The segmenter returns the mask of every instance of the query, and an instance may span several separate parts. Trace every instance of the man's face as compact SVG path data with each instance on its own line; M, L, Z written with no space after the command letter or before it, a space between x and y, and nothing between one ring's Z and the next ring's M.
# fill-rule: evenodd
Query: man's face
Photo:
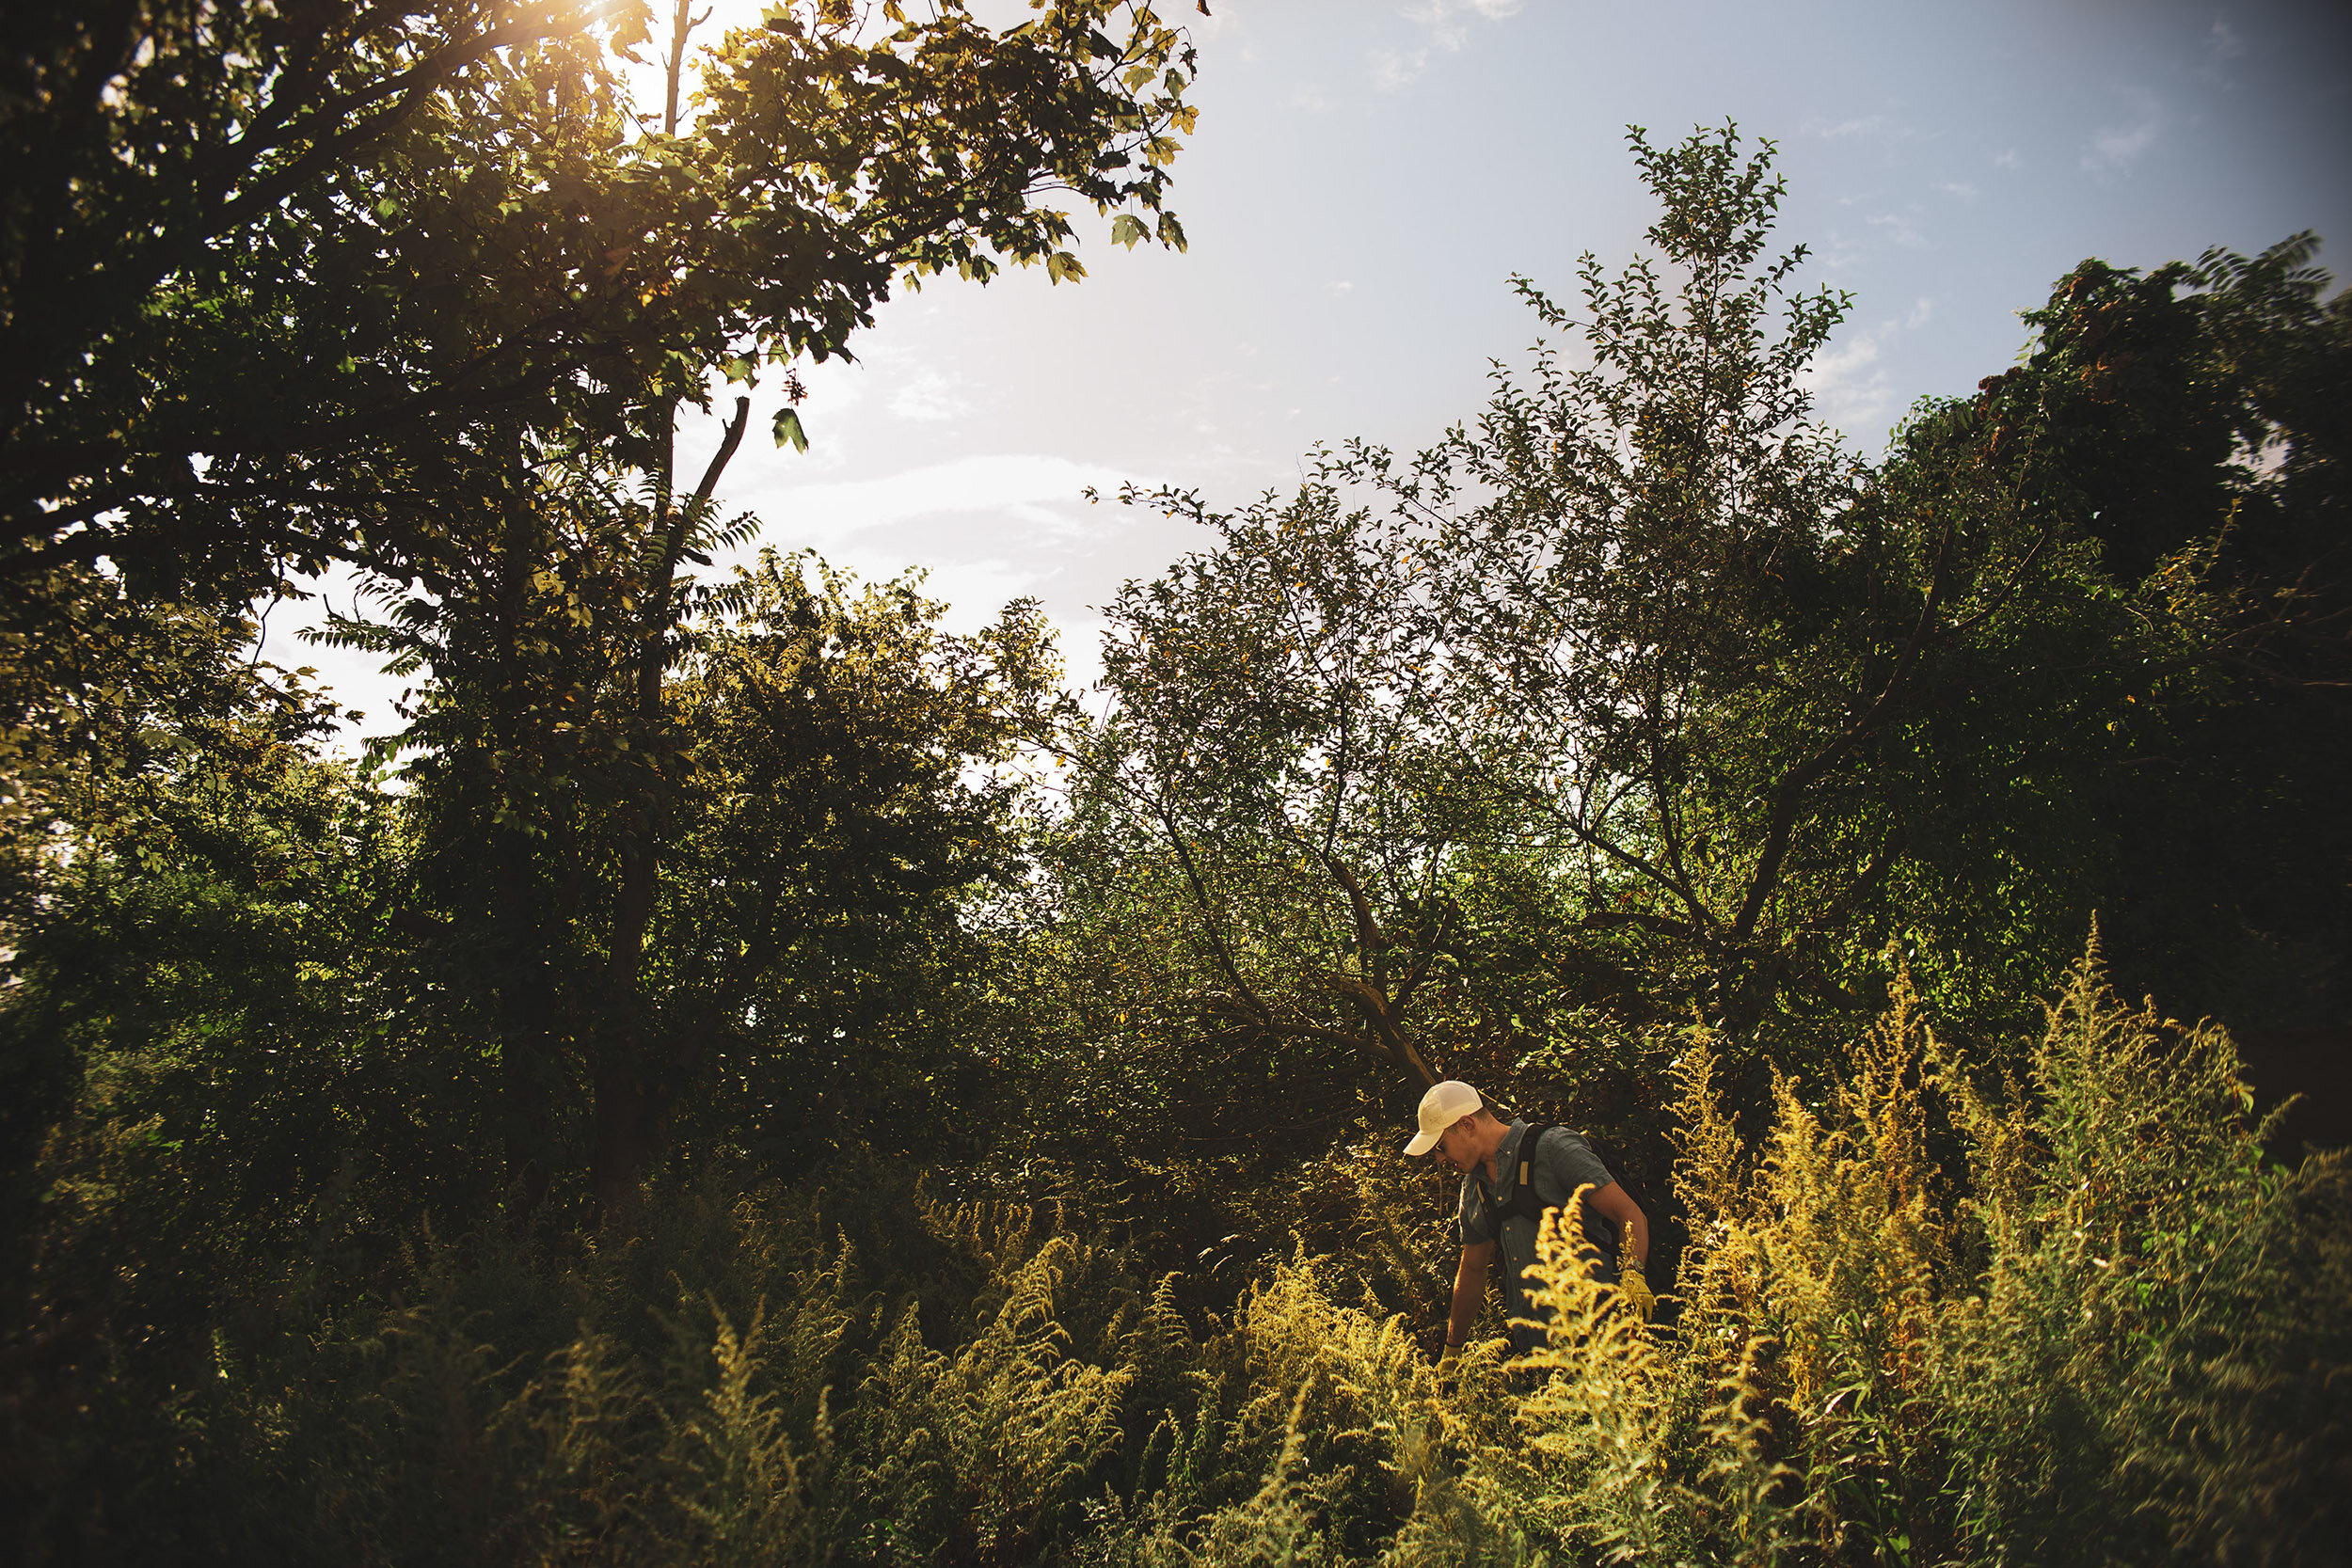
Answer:
M1445 1168L1460 1173L1468 1173L1475 1163L1474 1139L1470 1120L1466 1117L1442 1132L1437 1144L1430 1151L1430 1158Z

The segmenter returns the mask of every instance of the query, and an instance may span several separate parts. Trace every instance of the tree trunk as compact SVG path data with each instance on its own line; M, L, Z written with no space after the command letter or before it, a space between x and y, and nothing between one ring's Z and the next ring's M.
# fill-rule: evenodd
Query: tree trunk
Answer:
M596 1141L590 1165L595 1224L602 1229L625 1223L634 1209L637 1191L661 1145L662 1100L653 1051L634 1015L643 950L656 893L657 854L651 845L652 824L641 821L639 844L623 851L621 881L606 987L606 1011L623 1019L624 1038L601 1038L595 1078Z
M699 1060L701 1025L660 1046L633 1023L645 942L656 901L664 822L651 800L639 810L635 842L624 844L606 986L607 1006L632 1022L631 1038L603 1041L595 1078L596 1142L590 1167L595 1221L599 1229L627 1226L641 1185L666 1143L667 1096ZM670 491L674 447L665 450L658 475L662 508L653 524L661 547L644 598L632 696L642 754L667 757L662 689L676 588L675 574L692 518L707 506L718 482L741 442L750 414L749 397L739 397L722 441L690 499L680 506ZM682 52L688 8L679 5L677 51Z
M609 1059L598 1066L595 1078L596 1142L590 1169L595 1227L607 1231L624 1230L634 1216L644 1176L661 1148L663 1107L643 1062L631 1056Z
M497 998L504 1114L503 1140L510 1204L508 1225L517 1234L528 1228L551 1189L548 1152L554 1063L549 1035L555 1010L548 967L548 939L542 902L534 894L538 847L528 833L492 827L495 863L492 918L498 964ZM516 637L535 540L534 517L522 496L519 450L510 454L513 470L499 571L498 732L510 737L519 734L523 721Z

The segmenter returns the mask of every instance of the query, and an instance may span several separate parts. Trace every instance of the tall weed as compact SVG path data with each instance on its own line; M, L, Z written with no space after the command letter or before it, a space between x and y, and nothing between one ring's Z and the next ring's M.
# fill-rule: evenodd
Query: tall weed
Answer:
M495 1232L416 1244L342 1297L289 1261L203 1344L66 1364L39 1402L14 1395L8 1419L72 1419L52 1497L18 1526L17 1560L449 1565L736 1563L1230 1568L1264 1563L1434 1568L1593 1563L2326 1563L2352 1525L2352 1180L2342 1159L2267 1163L2227 1037L2135 1012L2106 992L2093 952L2073 977L2039 1043L2006 1056L1940 1042L1906 992L1813 1084L1779 1078L1754 1137L1724 1097L1715 1042L1693 1035L1674 1069L1677 1194L1690 1230L1668 1323L1635 1323L1549 1224L1532 1283L1549 1326L1531 1356L1480 1339L1442 1388L1414 1331L1443 1303L1434 1216L1418 1180L1342 1163L1311 1173L1316 1204L1356 1203L1334 1256L1296 1243L1236 1297L1198 1294L1074 1207L946 1201L885 1166L848 1164L840 1192L709 1182L651 1200L638 1240L556 1255ZM100 1397L103 1366L133 1368L144 1396ZM1215 1257L1264 1256L1271 1240L1225 1234Z
M2341 1155L2316 1157L2287 1172L2265 1162L2234 1048L2220 1030L2185 1027L2122 1006L2106 991L2093 953L2058 1003L2023 1080L1979 1086L1958 1058L1940 1066L1970 1156L1973 1218L1986 1262L1973 1291L1947 1307L1935 1394L1953 1450L1959 1520L1974 1554L1994 1561L2066 1563L2117 1561L2322 1562L2334 1560L2352 1531L2352 1187Z

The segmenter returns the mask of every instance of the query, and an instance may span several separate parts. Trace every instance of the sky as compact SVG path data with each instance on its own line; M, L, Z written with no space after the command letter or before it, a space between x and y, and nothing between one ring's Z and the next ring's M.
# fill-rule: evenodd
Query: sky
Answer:
M959 630L984 624L1012 596L1036 596L1060 628L1071 684L1092 681L1103 604L1207 541L1196 529L1083 497L1130 480L1193 486L1222 507L1295 485L1310 450L1358 436L1411 451L1479 412L1493 361L1523 361L1538 325L1508 285L1517 273L1569 299L1581 253L1621 266L1655 214L1624 141L1629 124L1663 144L1730 119L1745 138L1772 140L1787 186L1779 240L1810 248L1803 281L1851 291L1853 310L1813 372L1820 414L1869 455L1917 397L1963 394L2017 359L2026 310L2084 257L2145 268L2219 245L2250 254L2307 228L2335 240L2320 261L2352 279L2352 7L2111 0L1734 4L1711 0L1163 0L1200 48L1199 128L1177 161L1171 202L1190 236L1186 254L1110 245L1107 218L1080 217L1085 281L1057 285L1019 268L985 288L946 278L886 304L847 363L804 368L806 453L767 446L770 390L720 493L762 518L761 544L822 555L868 579L920 568ZM309 617L281 607L266 657L316 666L374 735L394 729L388 683L357 661L286 638ZM682 435L679 469L698 472L718 430L698 422ZM714 28L755 21L759 0L714 0Z

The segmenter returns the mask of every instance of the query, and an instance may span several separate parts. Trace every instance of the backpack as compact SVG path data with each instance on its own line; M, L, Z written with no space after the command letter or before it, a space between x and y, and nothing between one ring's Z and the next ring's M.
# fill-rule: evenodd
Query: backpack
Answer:
M1499 1242L1502 1236L1501 1216L1511 1213L1539 1225L1544 1206L1539 1200L1533 1176L1533 1160L1541 1139L1558 1124L1530 1125L1518 1147L1523 1157L1518 1161L1510 1198L1500 1205L1492 1202L1480 1183L1481 1203L1487 1227Z
M1502 1243L1503 1217L1516 1214L1540 1226L1544 1206L1537 1196L1532 1168L1538 1142L1550 1131L1565 1124L1531 1124L1518 1148L1521 1153L1508 1199L1499 1203L1486 1198L1483 1181L1480 1185L1482 1214L1498 1245ZM1621 1236L1620 1226L1595 1211L1589 1192L1572 1213L1563 1212L1581 1242L1580 1249L1599 1272L1594 1275L1612 1285L1617 1280L1615 1259Z

